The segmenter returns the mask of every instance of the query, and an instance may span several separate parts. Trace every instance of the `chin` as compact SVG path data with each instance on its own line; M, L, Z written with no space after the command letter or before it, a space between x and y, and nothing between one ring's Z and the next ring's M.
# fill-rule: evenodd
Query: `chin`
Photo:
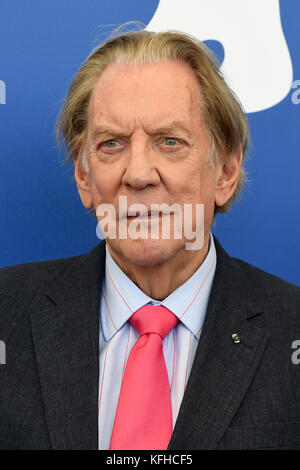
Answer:
M182 240L150 240L152 239L145 240L141 239L135 240L125 240L113 240L109 242L110 248L125 260L126 259L130 263L142 266L153 266L164 262L173 257L179 251L184 248L184 244Z

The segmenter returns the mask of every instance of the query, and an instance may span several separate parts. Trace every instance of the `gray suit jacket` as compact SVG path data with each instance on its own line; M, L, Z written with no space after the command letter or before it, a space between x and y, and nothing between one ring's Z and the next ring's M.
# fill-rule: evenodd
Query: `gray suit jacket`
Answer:
M237 259L230 258L215 239L218 262L204 326L186 390L168 449L180 450L209 449L300 448L300 366L292 362L292 342L300 337L300 289ZM6 365L0 365L0 449L97 449L98 441L99 321L99 301L100 287L105 265L105 242L101 242L87 255L4 268L0 269L0 339L6 342ZM234 343L232 333L239 334L240 342Z

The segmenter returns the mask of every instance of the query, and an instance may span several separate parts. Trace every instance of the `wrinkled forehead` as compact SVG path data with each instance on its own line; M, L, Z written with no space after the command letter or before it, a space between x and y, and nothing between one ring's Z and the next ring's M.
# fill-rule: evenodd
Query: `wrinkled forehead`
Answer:
M99 77L94 87L91 97L89 111L89 120L92 125L100 120L109 119L124 125L134 117L138 119L142 118L150 124L152 120L159 121L168 117L178 120L192 120L199 117L203 102L197 77L188 64L173 60L156 63L150 63L135 65L118 64L114 63L109 64Z

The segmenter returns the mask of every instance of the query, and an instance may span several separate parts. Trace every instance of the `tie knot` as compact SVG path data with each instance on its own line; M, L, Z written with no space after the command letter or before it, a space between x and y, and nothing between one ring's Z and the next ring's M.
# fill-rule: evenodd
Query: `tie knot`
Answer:
M145 305L136 311L131 317L129 321L136 329L140 335L151 333L156 333L160 335L162 339L175 327L178 322L178 318L169 310L163 306L159 306Z

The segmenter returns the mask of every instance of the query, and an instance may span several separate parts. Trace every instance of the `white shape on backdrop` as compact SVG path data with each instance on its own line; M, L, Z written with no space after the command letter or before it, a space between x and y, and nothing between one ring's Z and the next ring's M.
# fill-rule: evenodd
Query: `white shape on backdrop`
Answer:
M203 41L208 40L216 40L223 44L225 55L221 70L228 84L236 94L241 102L246 112L257 112L271 107L277 104L289 93L293 78L293 72L291 59L281 24L279 0L160 0L157 9L146 30L157 32L170 29L182 31L189 33Z

